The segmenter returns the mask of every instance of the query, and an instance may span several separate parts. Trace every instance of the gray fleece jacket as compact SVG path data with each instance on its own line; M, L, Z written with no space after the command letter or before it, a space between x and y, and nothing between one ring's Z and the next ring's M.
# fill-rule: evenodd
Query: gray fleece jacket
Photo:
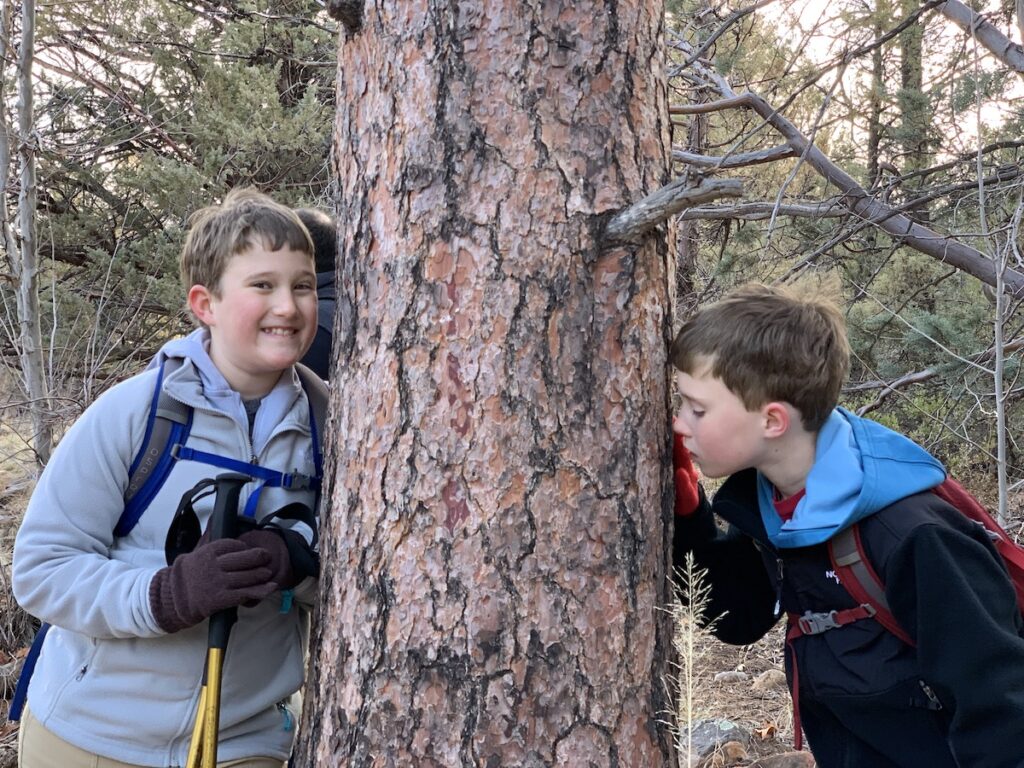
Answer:
M203 676L208 622L170 635L159 629L149 606L149 585L156 571L165 566L164 541L181 495L199 481L222 471L203 464L180 461L130 534L115 540L112 531L121 513L129 468L143 438L157 373L151 369L112 388L90 406L59 444L36 486L15 543L12 584L17 601L30 613L53 625L44 643L28 693L28 704L35 717L54 734L85 750L128 763L149 766L184 766ZM297 599L288 610L279 592L252 608L240 607L224 662L219 761L260 755L286 760L291 748L308 636L309 609L317 585L309 578L295 590ZM289 369L261 403L250 440L247 417L239 394L230 388L207 354L208 333L199 331L163 346L160 356L186 358L183 366L165 376L163 387L172 396L195 408L189 447L281 470L314 474L307 401L296 373ZM260 519L292 501L314 506L312 491L264 489L255 516ZM212 496L197 504L196 511L204 528L213 506ZM255 486L251 483L242 491L241 506Z

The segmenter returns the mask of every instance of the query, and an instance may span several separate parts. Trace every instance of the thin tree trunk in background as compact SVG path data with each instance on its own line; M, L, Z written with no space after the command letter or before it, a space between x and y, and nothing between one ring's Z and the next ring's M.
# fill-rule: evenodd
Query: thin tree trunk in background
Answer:
M675 300L680 303L677 309L677 320L681 322L696 308L696 301L694 277L700 245L700 232L701 222L683 219L676 223L676 244L677 258L676 267ZM707 153L706 139L707 115L694 115L688 122L686 147L688 151L703 154ZM739 226L739 222L727 222L724 226Z
M34 56L35 16L35 0L22 0L22 19L21 42L18 60L18 123L17 150L20 172L20 185L18 199L20 246L20 259L14 251L8 251L17 281L17 302L20 330L19 344L21 368L29 405L33 433L32 442L39 464L46 464L52 449L52 434L47 397L47 385L44 371L37 275L38 259L35 231L36 189L35 156L35 129L33 113L32 71ZM6 214L5 199L4 236L8 250L14 244ZM10 23L5 24L5 48L10 42ZM5 22L11 17L4 7ZM9 138L6 142L8 158L10 154ZM8 166L4 171L5 182L9 173ZM0 192L6 192L6 182Z
M883 50L883 46L875 46L872 52L871 63L871 85L868 97L868 148L866 188L873 191L880 180L880 152L883 130L882 122L884 87L885 89ZM880 1L876 5L872 18L872 24L876 39L884 33L888 20L888 4Z
M515 1L447 4L410 0L346 8L339 58L335 151L340 191L339 334L334 378L333 488L323 523L321 595L298 765L667 766L675 759L669 727L675 705L667 687L671 643L668 583L670 519L666 353L674 278L664 234L633 248L603 249L599 236L609 215L668 182L668 132L661 2L547 3Z
M12 165L11 140L15 134L7 104L7 64L11 57L12 39L12 9L10 0L0 0L0 232L3 238L3 245L9 268L14 275L20 266L20 249L11 224L12 213L9 204ZM18 339L10 339L12 347L18 347Z
M897 93L900 113L899 139L902 157L899 166L901 173L906 174L925 168L930 164L930 132L933 112L928 95L924 92L923 69L923 46L925 23L923 16L899 34L901 90ZM912 219L928 223L930 216L927 205L921 204L908 209ZM910 15L919 5L918 0L902 0L902 11L904 16ZM918 180L903 183L910 186L905 191L906 197L914 197L922 182Z

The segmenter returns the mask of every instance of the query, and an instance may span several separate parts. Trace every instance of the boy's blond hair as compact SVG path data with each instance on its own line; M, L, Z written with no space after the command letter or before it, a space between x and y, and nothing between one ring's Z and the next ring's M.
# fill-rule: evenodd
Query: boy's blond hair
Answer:
M705 366L753 411L771 401L786 401L800 412L804 428L815 432L820 429L837 403L841 388L848 374L850 354L843 315L835 304L825 299L799 296L787 289L749 284L735 290L719 301L701 310L683 325L672 346L671 361L678 369L689 374L703 373Z
M230 191L221 204L206 207L195 212L189 219L190 228L181 252L180 263L181 277L186 290L195 285L202 285L219 298L220 280L231 257L251 247L261 245L269 251L277 251L284 247L313 256L314 252L309 233L293 210L277 203L268 196L252 188L241 188Z

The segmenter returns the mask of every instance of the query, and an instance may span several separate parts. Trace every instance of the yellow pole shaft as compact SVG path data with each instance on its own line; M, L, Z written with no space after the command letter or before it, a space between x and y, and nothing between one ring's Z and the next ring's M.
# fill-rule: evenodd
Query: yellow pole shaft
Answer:
M205 720L205 704L207 696L207 686L204 684L201 690L189 751L186 764L186 768L200 768L200 750L202 742L203 727Z
M221 681L224 653L224 649L211 647L208 651L207 668L207 692L205 704L205 721L203 729L203 757L202 768L216 768L219 731L219 723L221 688Z

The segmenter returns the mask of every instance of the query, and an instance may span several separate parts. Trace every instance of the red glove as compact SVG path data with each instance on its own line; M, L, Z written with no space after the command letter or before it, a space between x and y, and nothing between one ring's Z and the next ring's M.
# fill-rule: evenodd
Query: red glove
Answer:
M675 514L679 516L687 516L694 513L699 505L699 492L698 488L699 474L697 469L693 466L689 452L685 446L682 436L674 432L673 437L673 461L675 488Z

